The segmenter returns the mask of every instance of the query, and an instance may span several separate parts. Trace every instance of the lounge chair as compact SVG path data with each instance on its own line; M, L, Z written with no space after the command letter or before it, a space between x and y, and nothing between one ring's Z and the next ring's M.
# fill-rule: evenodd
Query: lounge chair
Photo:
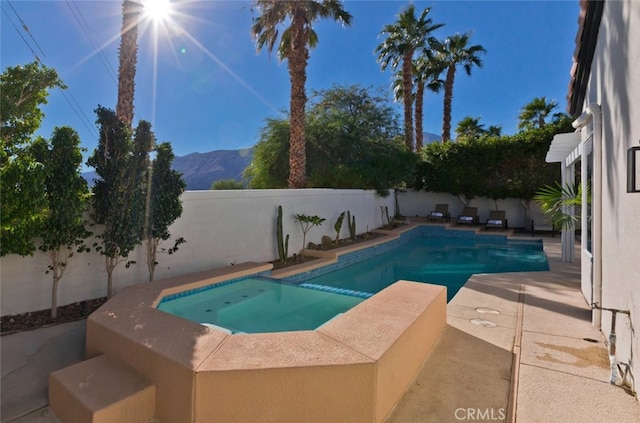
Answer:
M450 222L450 214L448 210L449 204L436 204L435 210L430 212L428 216L428 221L431 222L445 222L443 221Z
M507 220L505 217L505 210L491 210L489 218L486 224L486 229L492 229L492 228L504 230L507 228Z
M458 217L457 222L458 225L463 224L474 225L479 224L479 218L477 214L477 207L465 207L462 214Z
M539 223L535 223L533 219L531 221L531 236L534 236L536 232L550 232L552 237L556 237L554 236L561 231L556 228L553 224L546 221Z

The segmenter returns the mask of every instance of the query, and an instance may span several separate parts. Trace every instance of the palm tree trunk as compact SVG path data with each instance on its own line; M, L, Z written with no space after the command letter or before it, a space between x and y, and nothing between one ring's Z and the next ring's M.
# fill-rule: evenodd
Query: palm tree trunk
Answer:
M288 180L288 188L306 188L305 110L306 102L305 86L306 82L306 68L309 56L308 50L304 36L304 16L298 12L294 17L292 24L293 34L293 40L290 53L288 57L288 66L291 84L290 113L290 147L289 156L290 172Z
M124 0L122 4L122 12L123 16L121 32L121 40L119 50L118 98L116 108L116 114L131 130L133 118L133 111L134 89L137 59L137 44L138 22L142 7L139 2L131 0Z
M408 48L404 55L403 62L403 89L404 111L404 132L405 144L410 151L414 151L413 134L412 107L412 95L413 91L412 78L412 63L413 49Z
M416 91L415 114L415 128L416 150L418 153L422 150L423 144L423 106L424 86L424 82L418 82Z
M452 96L456 66L454 65L448 67L447 72L445 83L444 103L443 118L442 142L448 142L451 138L450 139L451 125L451 112Z

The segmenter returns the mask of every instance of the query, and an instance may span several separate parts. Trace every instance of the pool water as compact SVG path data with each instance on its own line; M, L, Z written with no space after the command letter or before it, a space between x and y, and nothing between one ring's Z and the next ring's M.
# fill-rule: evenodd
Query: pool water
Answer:
M163 299L157 308L162 311L199 323L212 324L235 333L253 333L310 330L317 328L335 316L348 310L365 299L353 296L308 289L258 278L248 278L233 283L214 286L208 290L176 298Z
M233 333L252 333L313 330L399 280L406 280L436 284L447 286L448 302L473 274L484 273L539 271L550 270L541 241L514 241L492 237L469 239L438 237L416 237L395 249L318 277L310 277L301 282L281 282L261 277L255 277L210 286L196 293L180 293L163 298L158 309L201 324L210 324Z
M374 294L399 280L406 280L438 284L447 286L448 302L473 274L486 273L541 271L549 270L548 262L541 241L500 241L483 242L481 238L471 239L417 237L394 250L321 276L304 281L316 285L347 289Z

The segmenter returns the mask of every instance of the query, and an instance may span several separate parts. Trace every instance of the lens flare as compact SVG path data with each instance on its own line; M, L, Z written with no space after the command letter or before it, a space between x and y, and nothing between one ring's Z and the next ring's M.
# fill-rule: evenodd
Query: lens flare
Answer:
M172 12L172 5L170 0L146 0L143 4L144 16L154 22L162 22L166 20L171 16Z

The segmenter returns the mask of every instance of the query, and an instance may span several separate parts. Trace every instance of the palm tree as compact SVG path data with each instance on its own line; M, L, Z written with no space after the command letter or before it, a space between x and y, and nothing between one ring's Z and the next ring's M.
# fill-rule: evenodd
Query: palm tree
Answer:
M582 205L582 185L578 183L574 185L565 184L564 186L557 182L553 185L546 185L538 190L533 199L539 204L542 210L550 219L555 229L562 230L569 230L578 227L580 220L580 216L574 214L575 210L579 212ZM591 205L591 198L590 185L587 185L587 204Z
M549 101L544 97L537 97L523 107L519 116L519 120L518 127L520 130L531 129L536 127L540 128L544 127L546 123L545 120L559 104L555 101ZM559 114L553 114L554 117Z
M490 125L487 131L486 130L487 135L492 136L500 137L501 136L502 126L496 125Z
M411 3L399 14L396 22L385 26L381 32L387 37L375 50L378 55L378 61L383 71L390 65L395 71L402 62L402 86L404 109L404 133L406 147L413 151L412 93L413 89L412 79L413 67L413 57L416 50L426 47L436 41L428 36L433 31L443 26L443 24L434 24L427 16L431 9L426 7L418 18L415 14L415 6Z
M435 45L436 55L436 59L441 62L446 70L443 118L442 141L446 142L450 140L451 124L451 107L456 69L458 65L462 65L467 75L471 75L471 70L473 66L482 67L482 62L478 55L487 51L480 45L475 45L469 46L470 34L456 34Z
M424 92L425 88L436 93L444 86L444 81L438 78L442 70L437 62L423 55L414 60L413 73L414 82L416 86L415 103L415 117L416 151L420 152L423 146L423 108Z
M473 140L478 138L486 132L484 129L484 124L480 124L481 117L475 118L468 116L459 121L455 131L457 136L458 140L466 139L467 140Z
M122 7L122 12L123 18L121 32L121 39L119 51L118 92L116 110L116 114L130 129L132 128L134 91L137 57L137 39L139 18L142 11L142 5L140 1L128 0L123 0Z
M306 184L305 119L305 108L307 99L305 91L306 77L306 69L309 58L309 50L315 47L318 42L318 37L312 26L313 22L320 18L330 18L341 23L346 26L351 25L352 15L345 11L340 0L309 1L305 0L292 1L288 0L256 0L255 5L260 10L260 15L253 19L252 33L255 39L258 52L265 46L270 54L280 37L277 52L279 60L287 59L291 85L290 106L290 138L289 159L290 171L288 182L289 188L304 188ZM283 25L290 20L290 25L280 35L278 26Z
M420 152L423 146L423 140L424 136L423 127L423 104L425 88L436 93L444 86L444 81L437 78L442 71L433 61L424 56L418 56L413 62L412 77L413 75L413 83L416 87L416 91L411 101L415 101L415 151ZM404 99L403 80L403 76L401 71L397 71L392 84L395 100L400 101Z

